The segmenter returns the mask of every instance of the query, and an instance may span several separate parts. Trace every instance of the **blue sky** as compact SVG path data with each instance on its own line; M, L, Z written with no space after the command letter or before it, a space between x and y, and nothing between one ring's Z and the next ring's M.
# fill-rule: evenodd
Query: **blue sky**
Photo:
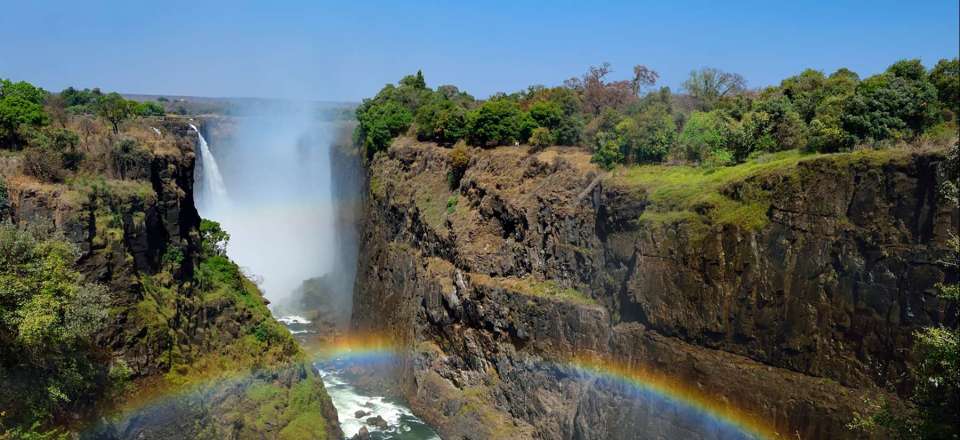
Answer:
M88 1L0 0L0 77L28 80L54 91L70 85L133 93L276 97L328 100L356 100L374 94L382 85L422 68L430 85L453 83L481 98L497 91L515 91L532 84L554 85L606 60L612 63L615 77L625 78L634 64L644 64L660 72L663 84L677 88L692 68L711 66L743 74L751 86L770 85L809 66L829 72L843 65L865 75L879 72L896 59L920 57L928 67L943 57L956 57L960 48L958 0L890 1L595 1L509 1L465 2L446 1L340 2L312 1Z

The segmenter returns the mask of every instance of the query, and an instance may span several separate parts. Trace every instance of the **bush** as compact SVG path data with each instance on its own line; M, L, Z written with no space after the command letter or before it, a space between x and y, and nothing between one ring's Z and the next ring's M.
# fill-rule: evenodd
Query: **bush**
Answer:
M686 160L697 162L701 162L712 156L723 155L725 153L714 153L720 150L726 150L731 133L728 122L720 112L693 112L683 129L678 138L679 151Z
M10 210L9 197L5 179L0 175L0 223L3 223L10 214Z
M49 148L41 147L29 147L24 151L22 165L24 173L34 177L43 182L62 182L66 174L63 165L63 160L61 155Z
M24 142L21 126L38 127L45 125L49 122L49 117L45 111L43 106L46 96L46 92L26 82L19 82L15 83L8 80L0 80L0 148L20 148Z
M548 128L542 127L538 127L533 130L530 137L529 143L533 147L533 151L539 151L554 144L554 139L553 135Z
M157 116L165 116L165 111L163 106L157 102L153 101L146 101L135 104L135 113L140 116L144 117Z
M393 138L408 129L413 119L412 113L405 107L394 101L388 101L381 104L375 104L367 108L358 108L357 112L359 123L357 129L368 157L372 157L376 152L385 150Z
M219 256L225 256L230 237L229 233L223 230L218 222L206 219L202 219L199 229L201 244L201 254L206 257Z
M100 352L92 339L105 325L109 301L106 290L100 285L84 283L83 278L73 267L79 251L60 237L47 235L40 227L29 230L0 222L0 299L4 312L0 314L0 334L5 335L0 347L0 390L0 407L4 408L4 424L21 425L33 431L69 409L74 409L95 397L109 387L108 367L99 360Z
M597 135L595 149L591 161L598 164L603 168L609 170L613 168L618 164L623 162L623 155L621 151L620 146L615 136L608 132L602 132Z
M653 105L631 118L627 118L617 124L616 131L621 149L627 161L635 163L660 162L667 156L675 144L677 135L676 127L672 116L663 105Z
M471 160L471 155L467 146L462 143L458 143L450 152L449 157L451 166L450 185L453 188L458 187L461 179L469 167Z
M916 73L908 66L901 66L891 70L901 75L889 72L871 77L859 83L853 96L844 107L843 128L861 140L871 140L898 139L920 134L928 127L938 122L940 117L936 88L925 78L915 79Z
M510 144L516 142L527 141L536 123L527 112L522 112L515 101L505 98L495 98L485 102L479 107L467 113L467 139L471 144L482 147Z

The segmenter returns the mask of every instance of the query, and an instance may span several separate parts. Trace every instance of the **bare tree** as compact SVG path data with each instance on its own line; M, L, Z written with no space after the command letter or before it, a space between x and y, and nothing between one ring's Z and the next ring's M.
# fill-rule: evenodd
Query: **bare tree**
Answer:
M641 90L645 87L653 86L659 78L659 74L655 71L643 65L637 65L633 67L634 76L631 82L632 91L635 96L639 96Z
M706 111L711 110L718 100L726 96L734 95L743 92L746 86L746 81L740 74L725 72L715 68L706 67L690 73L690 77L684 82L683 87L697 102L700 109Z

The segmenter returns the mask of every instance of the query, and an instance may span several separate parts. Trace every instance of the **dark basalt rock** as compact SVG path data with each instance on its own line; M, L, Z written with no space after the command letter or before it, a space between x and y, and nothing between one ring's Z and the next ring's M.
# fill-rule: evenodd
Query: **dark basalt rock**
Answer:
M439 187L448 172L443 147L399 144L369 163L369 180L378 184L366 202L353 317L354 327L389 335L414 351L394 364L392 382L417 413L447 437L578 439L627 438L723 438L724 434L694 424L649 400L637 399L627 390L588 380L563 365L566 358L588 355L610 358L622 364L648 368L698 387L703 393L758 415L778 431L807 438L850 438L855 434L844 427L867 398L893 386L905 397L913 385L904 381L914 329L933 323L956 325L934 294L936 282L957 280L957 273L936 262L945 256L947 234L958 229L960 212L936 196L943 156L936 152L904 154L881 162L837 156L805 161L785 172L753 176L722 189L725 195L735 199L758 187L770 197L766 226L756 230L720 223L698 231L683 223L641 224L637 220L650 203L645 192L599 177L582 151L558 149L529 156L521 149L505 148L477 151L458 188L460 203L439 225L424 220L416 188ZM551 280L561 289L575 289L581 298L531 293L539 280ZM555 165L531 166L531 160Z

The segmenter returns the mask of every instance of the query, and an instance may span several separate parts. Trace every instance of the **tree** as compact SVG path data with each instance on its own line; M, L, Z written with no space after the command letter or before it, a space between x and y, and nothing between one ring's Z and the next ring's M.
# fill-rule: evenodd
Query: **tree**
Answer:
M594 151L591 161L598 164L603 168L609 170L613 168L618 164L623 162L623 155L615 135L609 132L600 132L595 140Z
M610 107L620 109L629 103L636 100L636 96L629 81L606 82L605 78L612 70L609 62L605 62L599 66L591 66L588 71L581 78L568 80L565 84L570 88L581 93L584 112L593 115L599 115L605 108Z
M26 82L19 82L15 83L8 80L0 80L0 147L9 148L20 148L24 142L21 130L21 126L34 127L40 127L49 123L49 117L43 107L46 96L46 92Z
M97 114L107 120L112 124L114 134L119 133L119 125L134 114L135 107L135 103L127 100L117 93L114 92L109 94L101 96L97 102Z
M628 161L637 163L654 162L661 162L668 154L675 143L677 133L673 118L665 106L661 105L653 105L631 118L626 118L616 125L615 129L622 152Z
M409 110L395 101L388 101L380 104L375 104L366 108L362 106L357 109L359 124L357 128L360 139L366 150L368 157L373 157L374 153L385 150L393 138L406 130L412 122L413 116Z
M738 138L732 149L736 161L744 161L753 151L765 151L769 152L800 148L806 146L806 127L799 113L795 111L792 102L785 96L779 96L757 102L753 111L746 114L742 121Z
M820 102L826 95L827 91L826 86L827 78L822 72L811 69L806 69L801 74L784 79L781 83L780 87L783 93L791 102L794 108L805 122L809 122L815 117L816 109Z
M521 111L517 103L510 99L504 98L497 98L486 101L477 108L470 111L466 114L467 124L467 139L471 144L483 147L491 145L503 145L515 142L526 142L536 124L528 113Z
M704 111L708 111L713 108L717 101L721 98L742 92L746 86L746 81L741 75L722 71L714 68L706 67L692 71L688 79L684 82L683 87L697 102L700 109Z
M892 138L903 138L922 133L925 129L938 121L940 117L936 89L926 78L916 79L916 72L907 65L900 65L895 69L891 65L891 71L870 77L857 85L855 92L844 107L843 128L861 140L871 139L877 141Z
M941 59L930 72L929 78L937 90L938 98L942 106L952 112L955 120L960 119L960 59L955 58L951 60Z
M678 145L685 159L696 162L701 162L709 159L711 155L719 152L725 154L730 132L728 122L720 112L693 112L684 127L678 138Z
M539 151L553 144L554 140L553 136L549 129L544 127L537 127L532 132L529 143L533 147L533 151Z
M146 101L135 104L135 113L140 116L144 117L155 116L164 116L165 112L164 107L157 102L153 101Z
M653 86L659 78L659 74L655 71L643 65L636 65L633 69L633 78L631 81L632 90L634 95L638 96L643 88Z
M218 222L207 219L202 219L199 229L201 244L201 252L204 257L222 256L226 256L226 249L230 239L230 234L223 230Z

